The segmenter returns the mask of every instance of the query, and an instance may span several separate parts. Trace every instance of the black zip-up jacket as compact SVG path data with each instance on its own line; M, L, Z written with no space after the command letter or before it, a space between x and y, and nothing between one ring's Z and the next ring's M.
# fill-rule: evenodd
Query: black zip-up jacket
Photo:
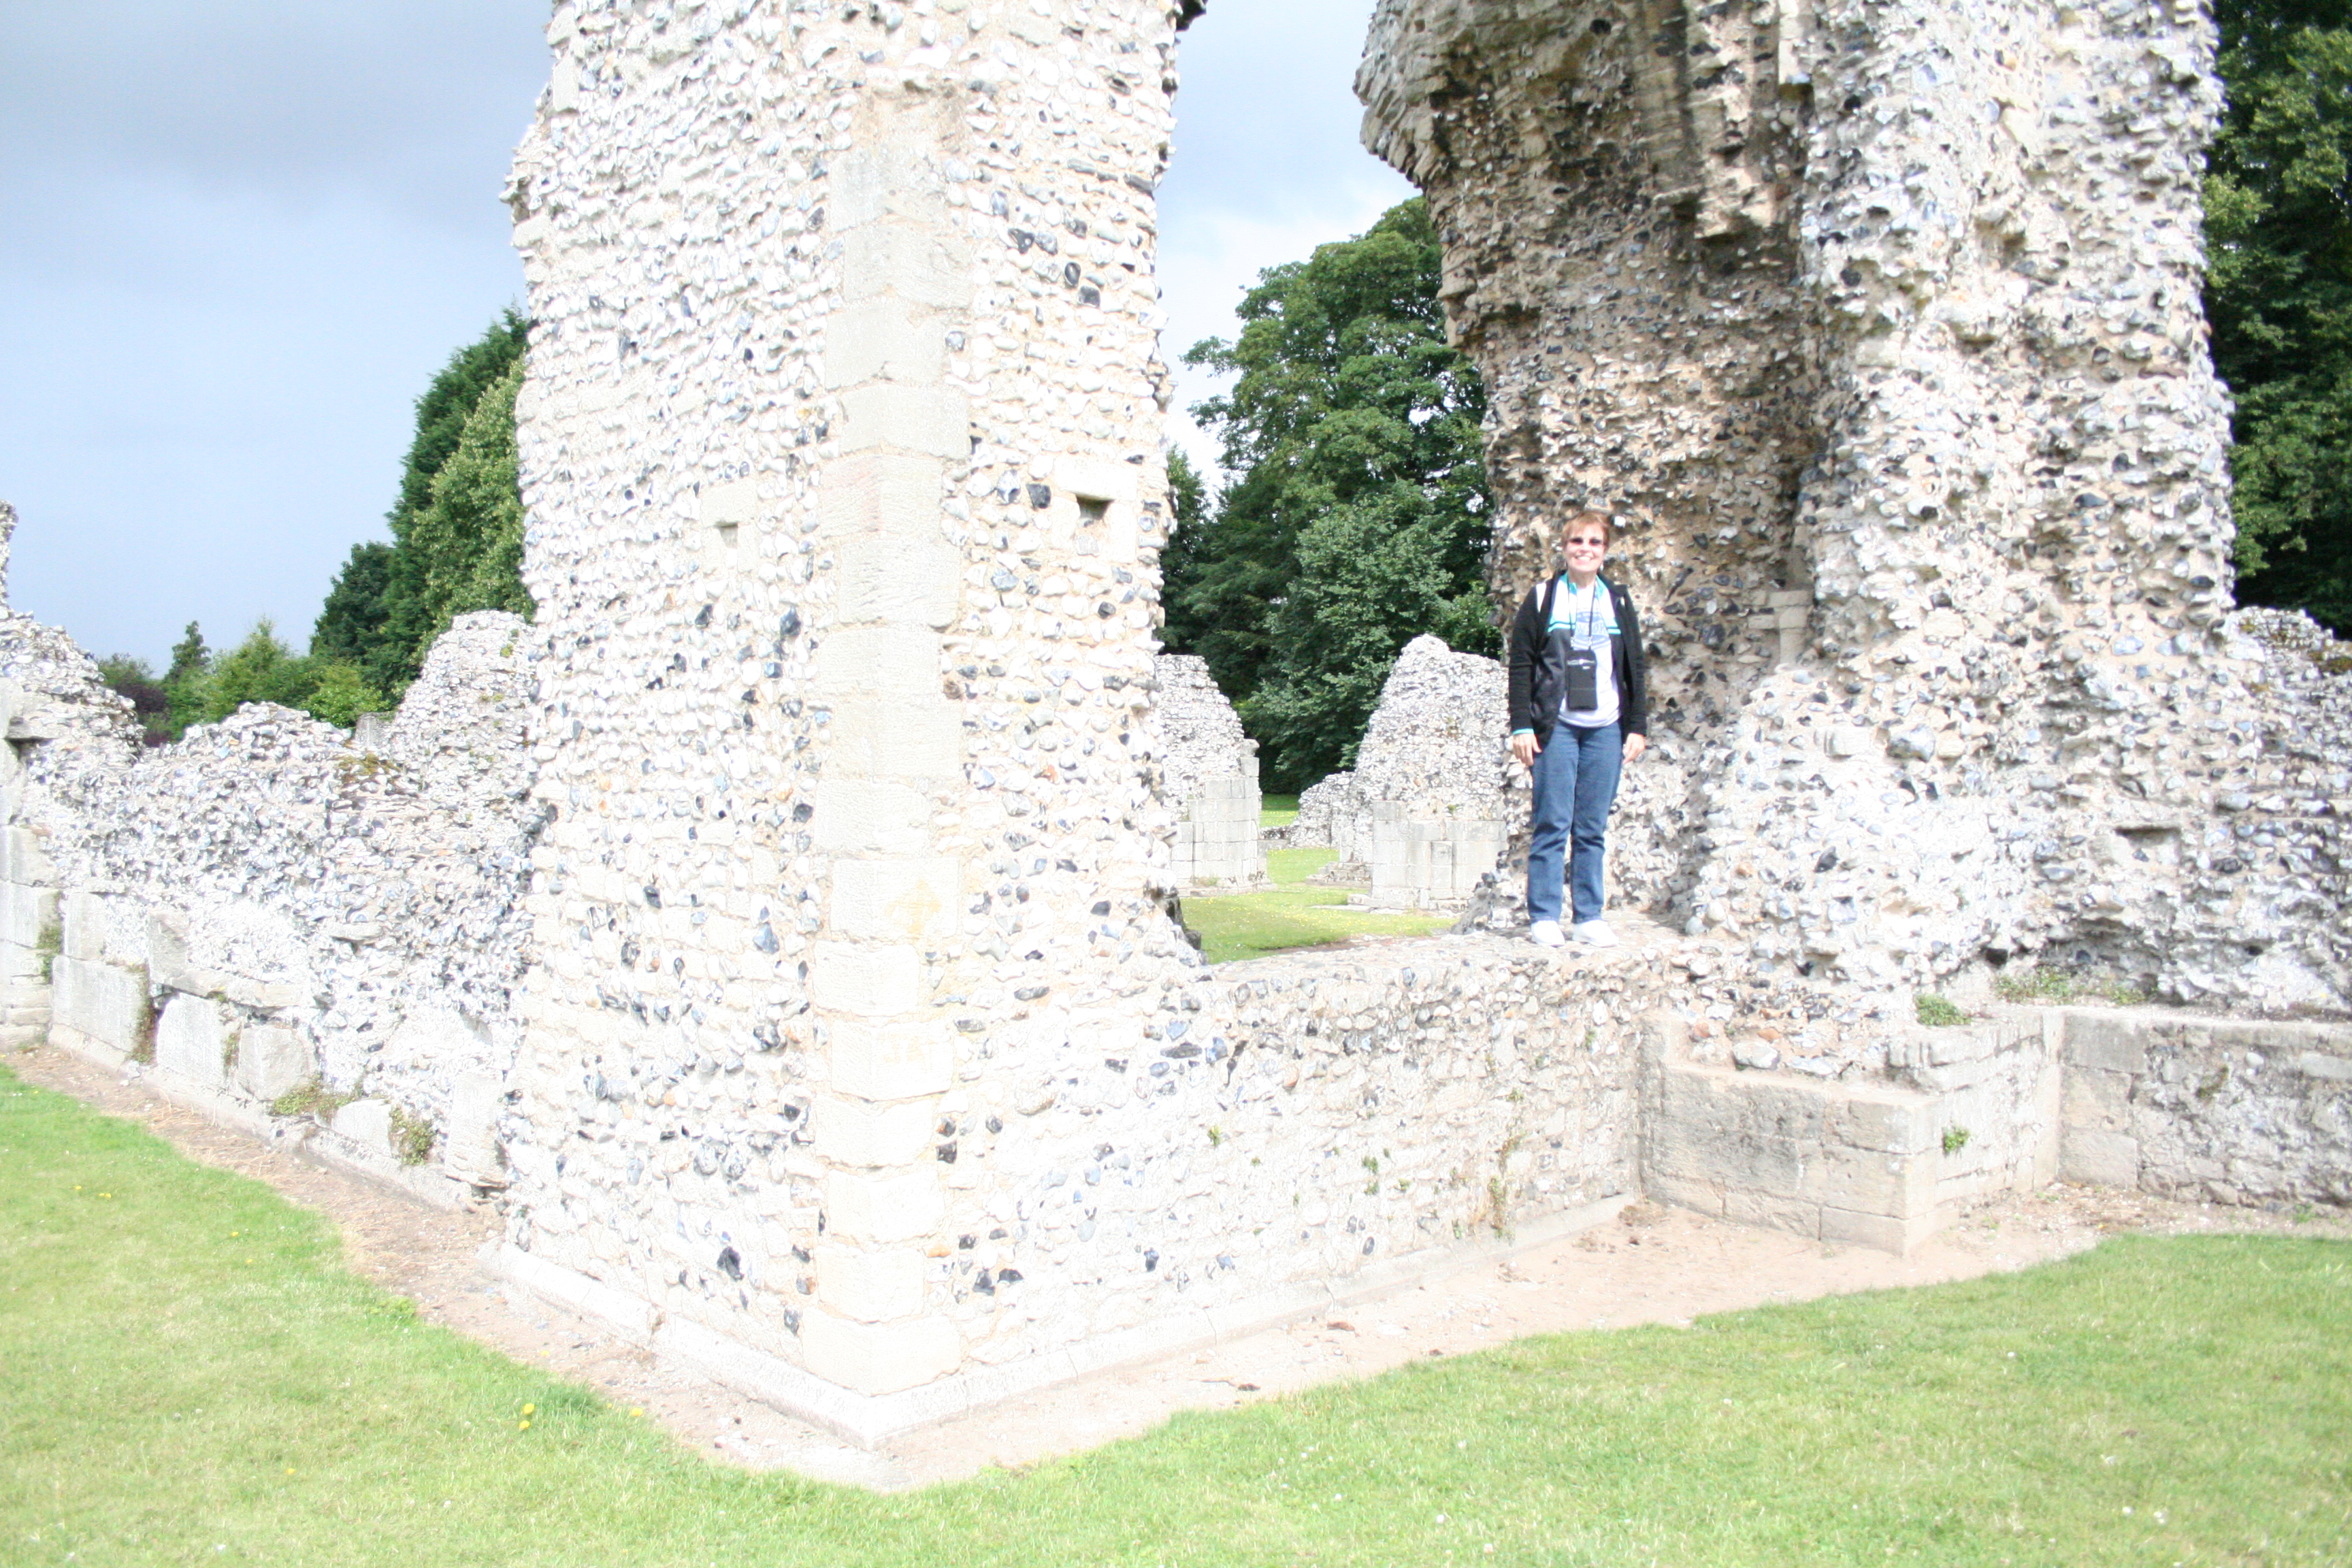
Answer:
M1510 633L1508 660L1508 699L1510 731L1532 730L1539 747L1548 744L1559 717L1565 682L1564 670L1553 654L1545 605L1547 584L1565 581L1561 575L1534 585L1514 617ZM1638 617L1627 589L1602 577L1611 595L1619 631L1612 638L1612 667L1620 702L1622 732L1646 736L1646 668Z

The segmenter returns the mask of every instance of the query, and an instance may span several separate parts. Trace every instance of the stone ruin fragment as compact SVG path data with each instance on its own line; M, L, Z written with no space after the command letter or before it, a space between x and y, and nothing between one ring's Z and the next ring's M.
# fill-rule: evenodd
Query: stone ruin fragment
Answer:
M1454 652L1437 637L1423 634L1408 644L1390 671L1351 771L1327 780L1301 798L1301 816L1339 855L1328 879L1368 885L1368 900L1376 907L1439 909L1460 906L1495 868L1527 806L1527 776L1507 755L1506 670L1496 660Z
M1402 1283L1480 1237L1563 1235L1642 1194L1829 1240L1908 1248L1968 1200L2063 1174L2245 1201L2352 1199L2341 1103L2352 1032L2334 1025L2056 1009L1927 1030L1907 1002L2012 963L2082 956L2170 1000L2341 1016L2348 985L2340 804L2352 795L2341 678L2288 619L2231 611L2222 400L2199 337L2197 168L2217 101L2208 24L2185 4L1791 0L1738 10L1534 0L1383 0L1360 79L1370 143L1426 190L1445 246L1448 321L1488 384L1498 605L1535 580L1564 514L1605 504L1652 631L1655 759L1612 837L1629 886L1686 936L1565 958L1490 932L1207 968L1167 915L1173 824L1152 725L1168 372L1157 358L1156 214L1186 0L936 0L839 6L567 2L549 26L555 68L509 184L535 323L519 416L532 626L469 617L377 750L283 710L253 710L148 759L85 655L14 616L0 623L9 1020L111 1060L147 1056L202 1102L450 1193L503 1192L505 1277L855 1440ZM313 1097L263 1106L244 1072L265 1073Z
M497 1125L521 1026L518 994L529 931L520 900L541 810L531 800L524 622L504 612L464 616L434 647L422 673L373 748L299 711L255 703L164 748L146 749L128 702L106 688L92 659L62 634L14 611L0 613L0 710L11 745L0 763L0 963L9 1043L47 1039L98 1061L150 1074L160 1088L242 1126L295 1129L317 1154L354 1165L440 1202L507 1184ZM0 548L16 520L0 507Z
M2201 337L2199 170L2218 100L2210 31L2194 5L2116 0L2079 6L1810 0L1711 11L1487 0L1383 0L1359 80L1369 144L1423 186L1447 251L1444 291L1452 331L1486 379L1498 603L1511 601L1545 569L1562 517L1604 506L1625 531L1612 561L1643 605L1652 648L1654 730L1676 747L1612 835L1666 913L1809 1006L1834 1008L1848 992L1937 988L2012 960L2077 955L2164 995L2258 1009L2342 1008L2352 988L2337 863L2347 754L2338 732L2230 633L2226 407Z
M1176 811L1170 878L1178 889L1233 889L1264 882L1266 864L1260 837L1261 798L1255 742L1245 737L1238 716L1199 657L1164 654L1156 657L1152 726L1159 738L1161 798Z

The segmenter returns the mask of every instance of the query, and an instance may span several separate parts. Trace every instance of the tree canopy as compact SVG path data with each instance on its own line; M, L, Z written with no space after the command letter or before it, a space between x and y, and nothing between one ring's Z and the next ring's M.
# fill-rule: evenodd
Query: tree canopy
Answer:
M522 514L518 479L514 407L522 375L528 323L510 308L478 340L456 352L416 404L416 426L389 521L394 541L357 544L335 582L312 633L312 655L355 664L373 686L395 697L415 679L432 643L457 615L481 609L509 609L529 616L534 608L520 582Z
M2210 259L2205 299L2216 366L2237 400L2231 458L2241 600L2305 609L2340 632L2352 632L2352 5L2346 0L2220 0L2216 6L2229 105L2210 157L2204 190Z
M1433 631L1463 650L1493 654L1498 645L1482 574L1489 510L1480 430L1486 395L1474 366L1446 342L1438 288L1442 253L1423 201L1396 206L1360 237L1319 247L1309 259L1266 269L1241 304L1239 338L1199 342L1185 359L1236 377L1231 391L1195 406L1193 415L1219 438L1228 480L1210 507L1186 503L1190 467L1171 465L1179 522L1164 561L1167 646L1202 656L1264 751L1269 783L1295 788L1350 763L1393 659L1414 636Z

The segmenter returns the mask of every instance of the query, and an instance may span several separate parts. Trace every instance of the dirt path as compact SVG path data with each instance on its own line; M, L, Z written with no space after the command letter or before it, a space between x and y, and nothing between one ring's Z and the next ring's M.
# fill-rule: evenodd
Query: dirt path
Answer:
M1226 1408L1334 1380L1365 1377L1415 1359L1463 1353L1533 1333L1655 1323L1684 1325L1701 1314L1872 1289L1924 1285L2021 1268L2082 1250L2114 1231L2280 1231L2352 1237L2352 1222L2334 1214L2300 1224L2284 1214L2172 1203L2119 1191L2063 1186L1978 1207L1908 1259L1732 1226L1643 1203L1581 1235L1483 1263L1337 1315L1252 1335L1208 1350L1096 1374L893 1440L877 1452L859 1451L698 1375L660 1362L603 1329L487 1277L475 1252L501 1230L492 1211L439 1212L383 1186L266 1145L155 1097L142 1085L43 1046L5 1058L21 1077L151 1129L194 1160L257 1178L341 1226L351 1268L417 1304L422 1316L502 1352L594 1386L622 1408L641 1408L684 1441L728 1463L886 1489L964 1477L991 1465L1013 1468L1146 1431L1182 1407Z

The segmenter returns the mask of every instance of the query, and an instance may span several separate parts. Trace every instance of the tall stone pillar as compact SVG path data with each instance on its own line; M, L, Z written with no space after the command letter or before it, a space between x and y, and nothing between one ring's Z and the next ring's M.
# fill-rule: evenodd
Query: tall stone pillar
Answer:
M758 4L558 6L553 80L511 183L535 327L520 420L529 582L541 607L540 794L555 813L537 854L527 1044L514 1082L512 1266L568 1277L861 1395L886 1395L1085 1334L1085 1317L1014 1300L1047 1277L1005 1149L1062 1161L1101 1128L1029 1120L1094 1089L1068 1074L1068 1053L1124 1063L1197 965L1161 909L1171 817L1154 800L1146 725L1164 489L1152 191L1166 158L1176 5L1124 0L1045 12L1024 0L831 5Z

